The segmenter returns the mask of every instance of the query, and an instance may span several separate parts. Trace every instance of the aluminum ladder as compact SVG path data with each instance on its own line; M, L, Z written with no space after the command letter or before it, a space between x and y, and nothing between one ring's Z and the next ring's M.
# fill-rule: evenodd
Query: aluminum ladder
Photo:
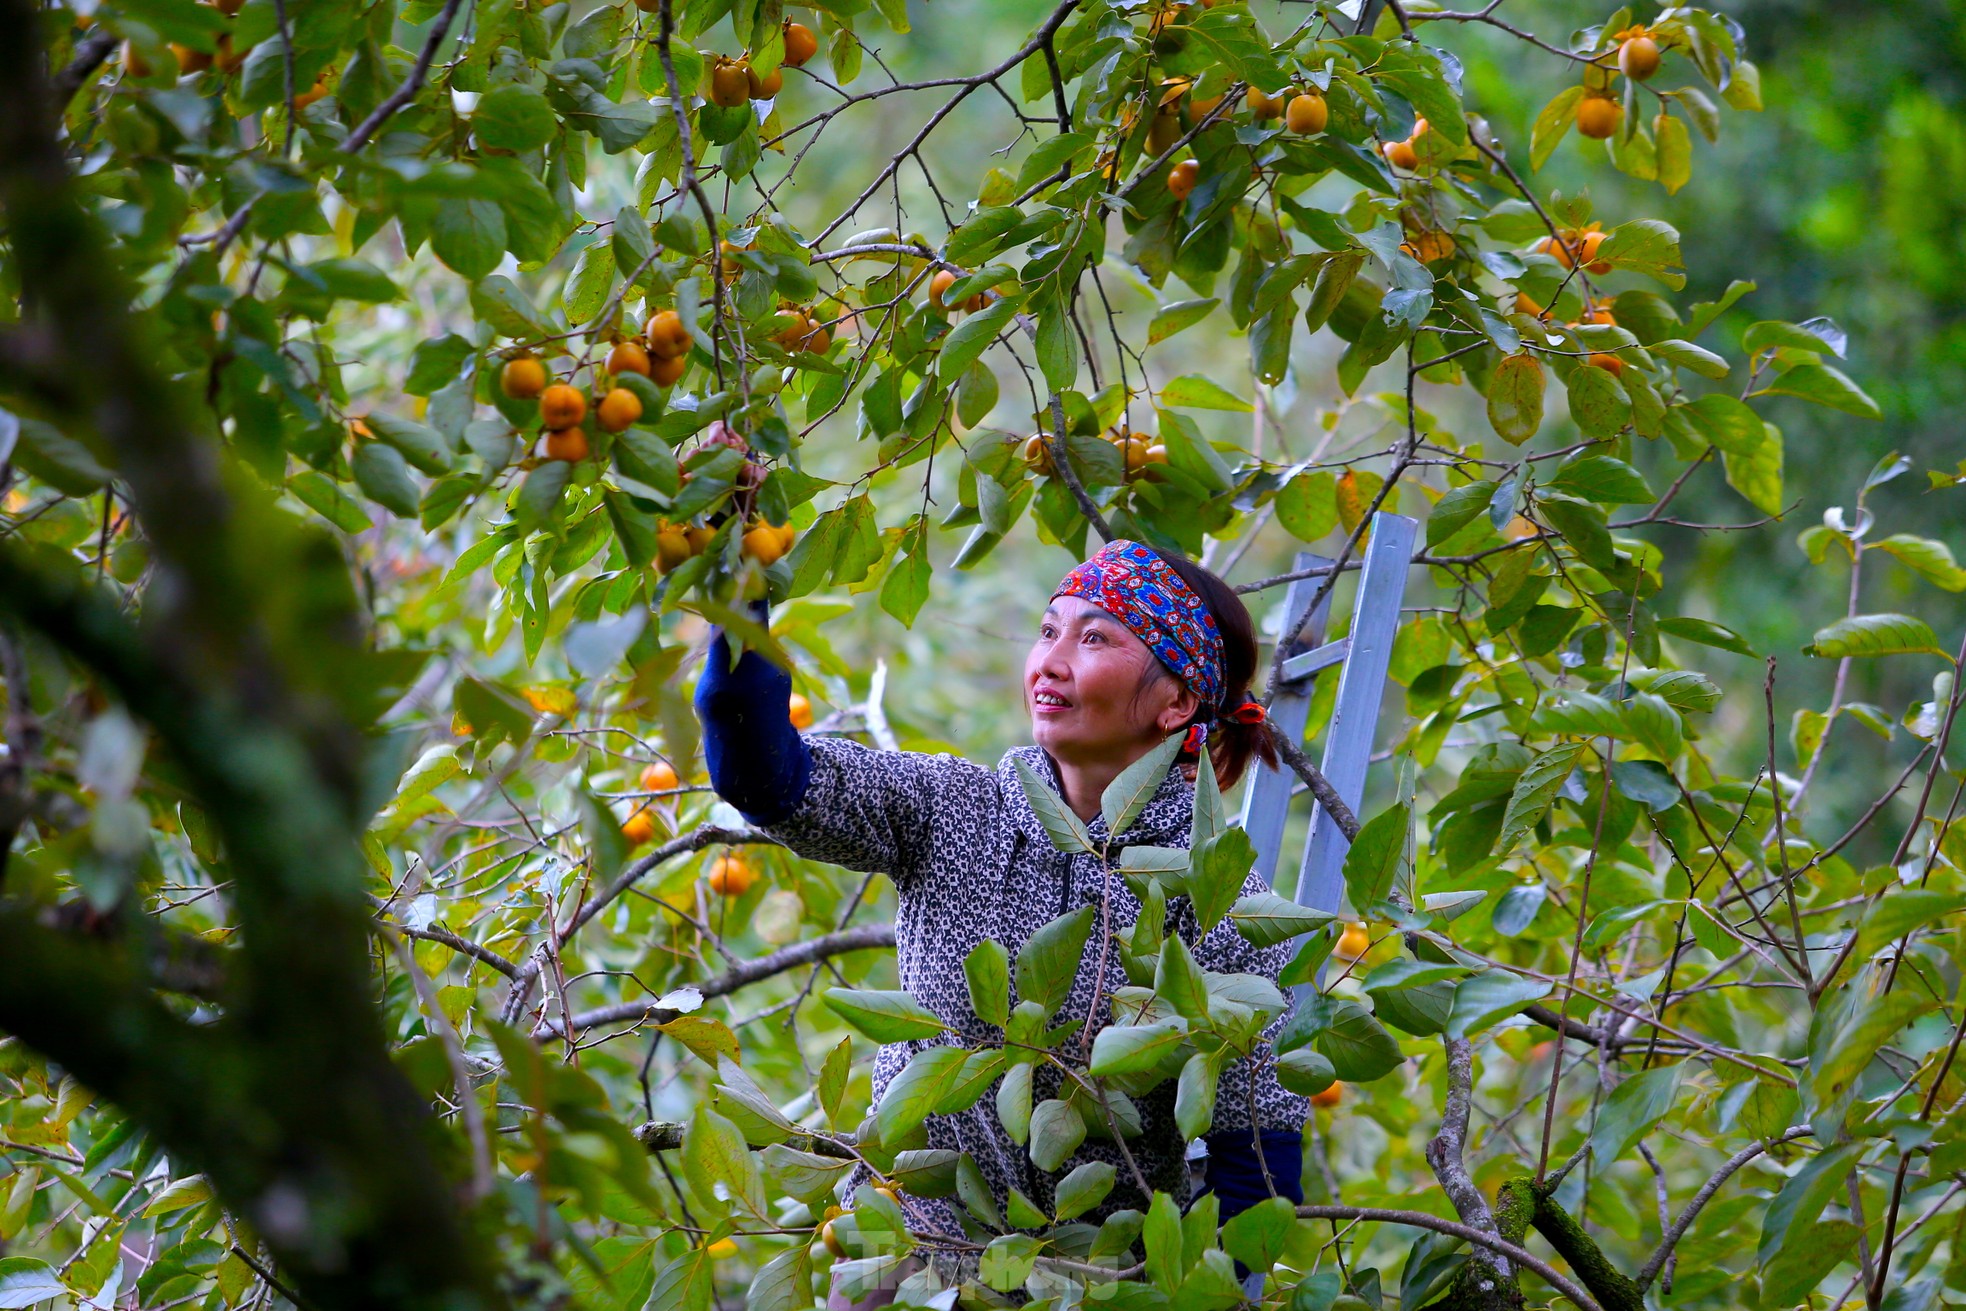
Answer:
M1297 647L1284 661L1268 715L1279 731L1301 745L1317 676L1335 665L1339 670L1335 706L1326 732L1321 771L1355 814L1360 806L1418 528L1417 520L1380 511L1374 515L1354 601L1350 634L1333 642L1323 642L1331 592L1323 575L1293 580L1286 594L1284 633L1295 627L1321 589L1324 593L1317 611L1302 628ZM1291 796L1298 780L1289 767L1273 768L1258 762L1239 818L1256 851L1256 868L1274 885ZM1310 908L1337 913L1343 896L1342 868L1350 842L1316 802L1294 894L1296 901ZM1300 552L1292 571L1302 571L1332 564L1326 557Z

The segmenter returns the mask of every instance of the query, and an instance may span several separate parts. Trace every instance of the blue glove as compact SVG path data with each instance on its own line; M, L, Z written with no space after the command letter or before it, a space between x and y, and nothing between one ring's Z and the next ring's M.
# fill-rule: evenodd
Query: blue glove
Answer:
M745 650L733 668L726 634L716 631L694 695L694 705L704 732L704 751L711 784L720 797L740 811L752 825L766 825L786 817L798 809L810 784L811 754L789 716L792 676L752 650ZM763 623L769 617L761 604L753 611Z
M1265 1128L1259 1132L1264 1163L1259 1163L1250 1130L1240 1129L1206 1136L1208 1150L1204 1188L1218 1196L1220 1220L1224 1221L1271 1196L1262 1172L1265 1162L1277 1194L1295 1205L1302 1203L1301 1163L1302 1141L1298 1132Z

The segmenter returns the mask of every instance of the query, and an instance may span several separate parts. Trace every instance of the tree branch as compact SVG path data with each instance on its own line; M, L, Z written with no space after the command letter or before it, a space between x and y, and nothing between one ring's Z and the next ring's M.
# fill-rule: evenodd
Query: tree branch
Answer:
M842 1140L815 1133L800 1133L785 1139L785 1145L797 1150L834 1159L856 1161L861 1159L849 1140ZM680 1123L660 1121L647 1121L633 1130L634 1137L651 1153L675 1150L681 1147L686 1126Z
M116 46L116 36L102 27L97 27L75 43L70 60L51 80L51 97L58 110L67 106L88 79L104 62Z
M731 829L706 824L670 840L654 851L630 864L601 892L578 909L556 935L562 946L596 915L660 865L677 856L715 845L763 844L776 845L776 841L760 830L751 828Z
M1069 462L1066 419L1060 395L1053 393L1050 398L1050 408L1053 420L1053 429L1047 436L1046 443L1057 475L1072 495L1084 517L1105 542L1114 541L1116 534L1086 490Z
M1547 1263L1517 1244L1493 1234L1422 1212L1371 1207L1306 1205L1296 1208L1299 1218L1386 1223L1426 1229L1458 1237L1508 1258L1523 1268L1535 1273L1584 1311L1606 1311L1588 1293Z
M1645 1311L1643 1289L1611 1264L1596 1243L1574 1218L1553 1200L1553 1188L1536 1188L1532 1182L1530 1186L1536 1200L1532 1223L1536 1229L1564 1259L1607 1311Z
M891 924L874 924L825 935L737 965L696 986L705 999L726 995L740 988L806 964L851 951L894 947L895 931ZM571 1016L571 1026L577 1033L603 1024L653 1022L664 1023L684 1013L659 1007L651 1000L621 1003ZM534 1039L567 1038L565 1022L549 1019L533 1031Z
M1447 1059L1447 1095L1440 1130L1428 1143L1424 1153L1444 1192L1464 1222L1487 1233L1496 1233L1496 1222L1486 1199L1467 1172L1464 1156L1472 1099L1473 1047L1465 1038L1443 1038ZM1508 1277L1509 1270L1505 1259L1495 1263L1498 1274Z

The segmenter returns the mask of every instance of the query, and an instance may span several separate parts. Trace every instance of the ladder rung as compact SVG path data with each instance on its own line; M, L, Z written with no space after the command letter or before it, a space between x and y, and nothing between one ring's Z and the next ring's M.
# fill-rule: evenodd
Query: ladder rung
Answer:
M1351 640L1348 636L1288 658L1281 669L1281 677L1283 682L1297 682L1321 670L1341 662L1347 657L1351 647Z

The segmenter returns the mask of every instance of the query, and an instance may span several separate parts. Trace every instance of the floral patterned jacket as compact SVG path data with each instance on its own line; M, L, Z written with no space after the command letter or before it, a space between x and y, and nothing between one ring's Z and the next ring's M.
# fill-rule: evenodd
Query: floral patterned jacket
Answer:
M800 856L890 876L897 888L896 935L900 984L952 1030L938 1038L883 1045L872 1072L875 1101L915 1052L934 1044L999 1045L1003 1034L973 1014L962 962L987 937L999 941L1013 959L1034 931L1061 915L1109 896L1109 922L1114 931L1136 920L1142 906L1117 874L1105 880L1096 855L1058 852L1026 798L1011 762L1020 757L1056 788L1059 780L1049 757L1034 745L1009 751L994 772L952 755L877 751L843 738L810 735L811 780L798 808L765 827ZM971 1110L928 1119L928 1147L970 1152L1001 1206L1011 1185L1049 1212L1055 1179L1084 1161L1110 1161L1117 1169L1115 1189L1091 1220L1122 1207L1145 1208L1119 1147L1093 1133L1055 1177L1040 1170L1003 1128L987 1092ZM1268 1073L1252 1082L1248 1061L1226 1067L1218 1085L1214 1132L1255 1127L1299 1132L1308 1114L1307 1099L1284 1091ZM1143 1132L1125 1141L1141 1172L1155 1189L1187 1200L1186 1146L1174 1118L1175 1084L1170 1080L1136 1101ZM1203 970L1276 977L1290 958L1291 944L1258 949L1224 920L1197 942L1197 922L1185 897L1169 904L1170 932L1179 932ZM1117 847L1144 845L1188 846L1195 790L1173 769ZM1088 949L1055 1024L1089 1017L1100 953ZM961 1235L953 1204L910 1197L907 1204L911 1229ZM1040 1066L1033 1094L1036 1099L1058 1096L1062 1074ZM1108 953L1102 996L1128 984L1115 953ZM1107 838L1103 818L1088 825L1096 842ZM1243 892L1264 891L1260 875L1252 873ZM1086 1028L1094 1032L1112 1018L1104 1013Z

